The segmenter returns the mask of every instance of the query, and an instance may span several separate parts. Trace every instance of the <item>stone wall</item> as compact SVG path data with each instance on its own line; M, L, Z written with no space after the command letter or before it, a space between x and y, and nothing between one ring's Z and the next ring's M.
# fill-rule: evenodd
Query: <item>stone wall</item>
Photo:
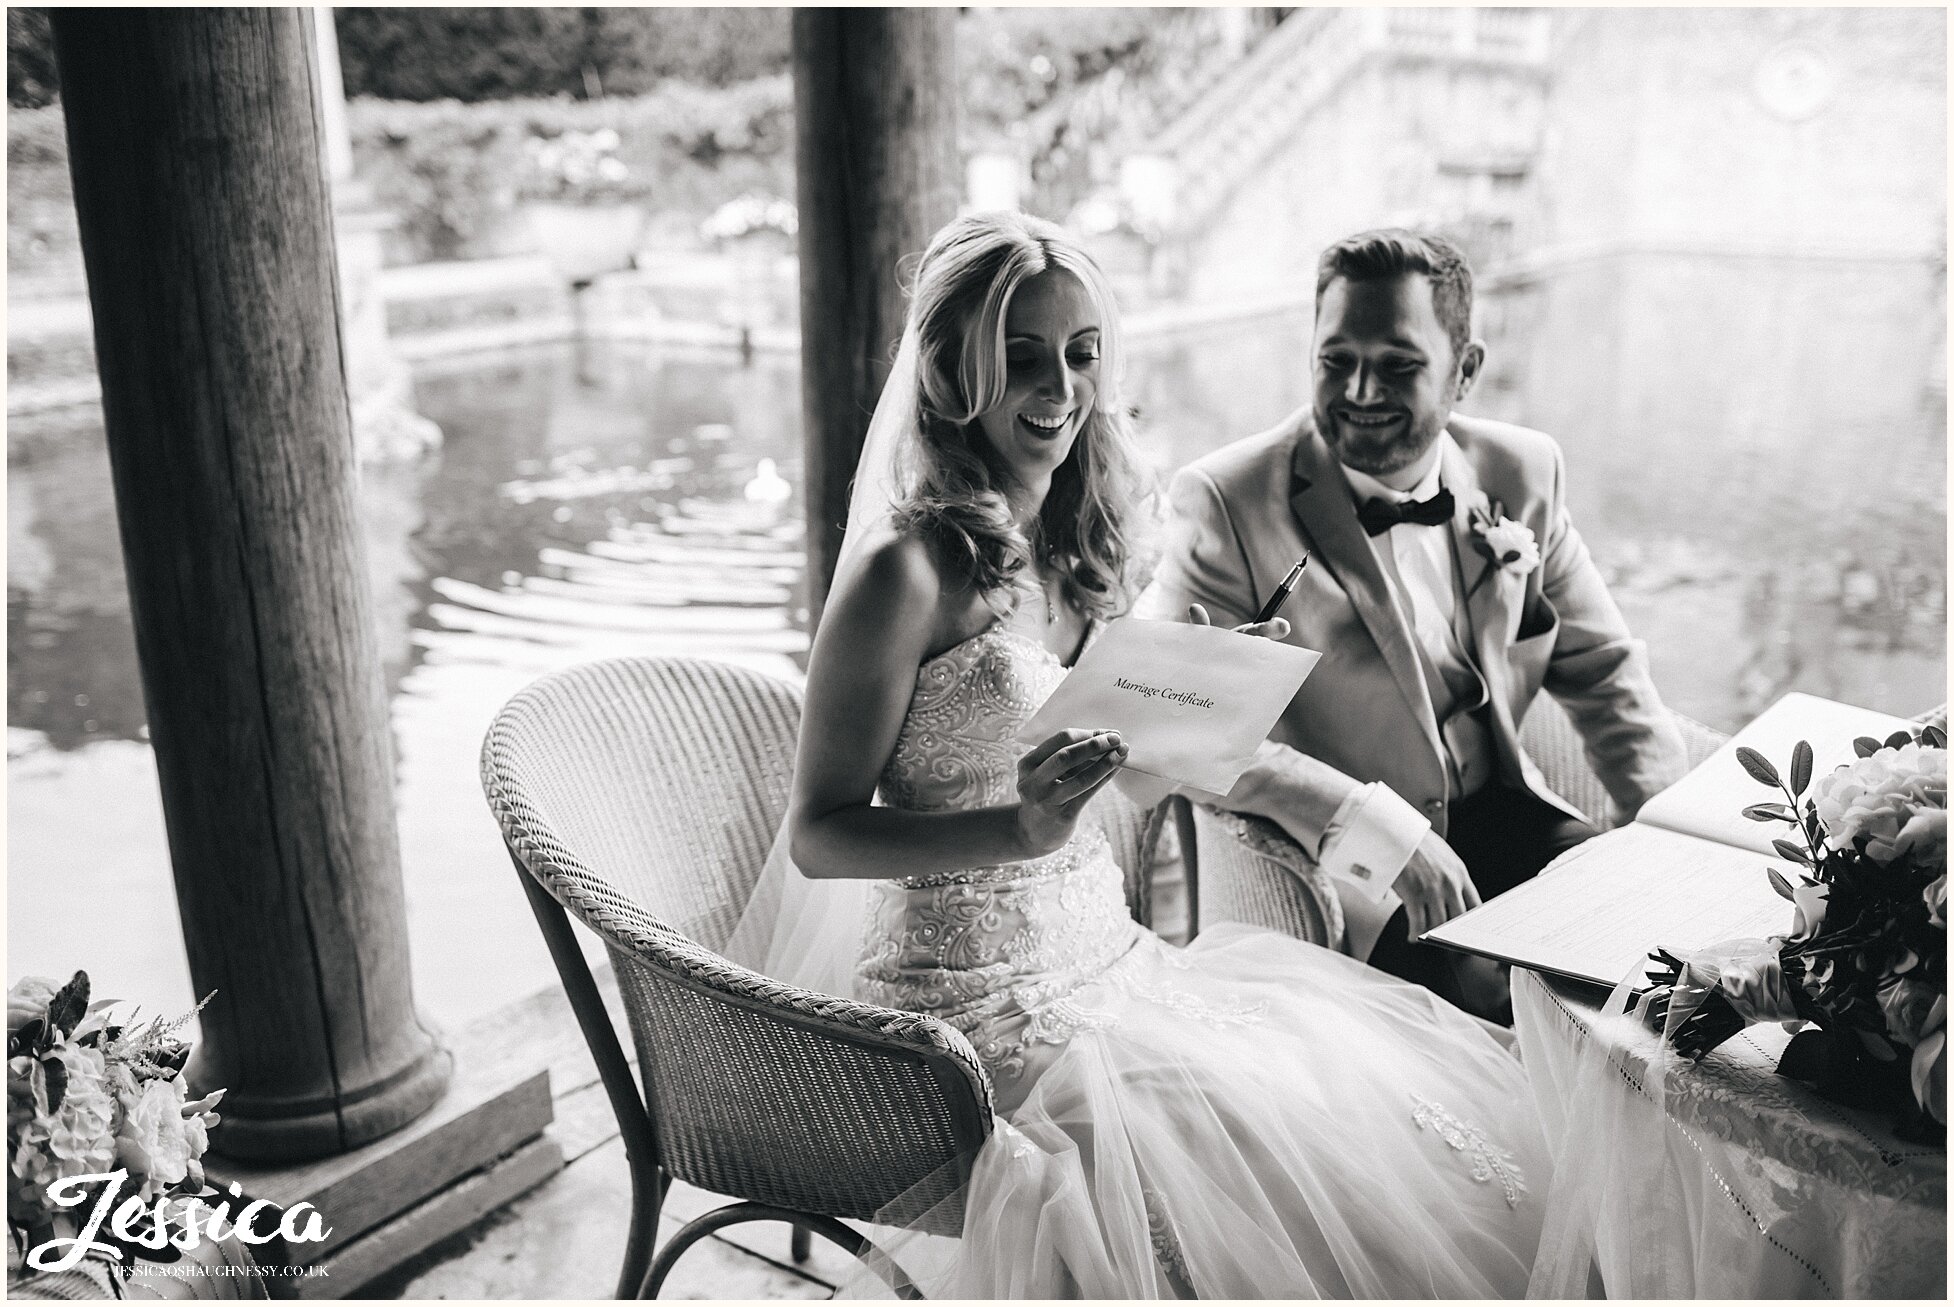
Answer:
M1324 30L1304 57L1349 64L1344 74L1324 88L1312 109L1236 188L1212 220L1162 255L1177 264L1184 295L1197 302L1263 298L1284 288L1307 297L1312 292L1315 263L1324 245L1361 229L1385 225L1435 226L1457 236L1480 265L1506 257L1530 232L1530 165L1540 150L1546 77L1542 66L1526 57L1455 53L1397 30L1400 19L1423 13L1392 10L1391 26L1376 30L1367 15L1353 14Z
M1538 243L1481 279L1479 326L1491 353L1477 407L1560 433L1578 427L1634 458L1681 458L1703 466L1706 484L1741 484L1748 459L1794 456L1831 495L1890 479L1865 475L1869 450L1939 484L1944 432L1945 17L1940 10L1565 10L1556 16L1554 74L1538 171ZM1636 479L1625 465L1605 511L1633 511Z
M1601 9L1558 12L1546 135L1539 164L1543 233L1548 246L1610 241L1920 253L1936 250L1945 227L1945 13L1936 9Z

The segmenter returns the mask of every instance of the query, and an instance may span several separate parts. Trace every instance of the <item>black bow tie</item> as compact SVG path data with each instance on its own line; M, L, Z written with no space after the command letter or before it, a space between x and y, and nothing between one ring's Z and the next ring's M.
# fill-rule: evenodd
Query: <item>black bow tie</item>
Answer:
M1445 524L1454 516L1454 499L1450 490L1441 488L1428 500L1394 503L1378 498L1366 500L1359 509L1357 517L1369 536L1375 537L1402 523L1431 526Z

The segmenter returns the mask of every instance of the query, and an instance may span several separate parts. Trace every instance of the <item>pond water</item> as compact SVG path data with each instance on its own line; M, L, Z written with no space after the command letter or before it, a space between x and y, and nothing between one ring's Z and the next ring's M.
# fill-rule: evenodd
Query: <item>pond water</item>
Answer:
M419 407L446 431L444 448L417 466L368 472L363 481L365 532L394 726L402 849L419 1004L439 1024L464 1022L549 983L552 972L476 784L476 751L493 710L530 679L558 667L614 654L686 651L793 675L806 638L795 625L800 580L798 375L794 358L680 355L637 347L563 345L423 364L415 376ZM1675 460L1645 456L1619 422L1555 430L1567 451L1571 506L1633 627L1650 643L1657 684L1674 707L1729 730L1791 687L1909 714L1945 698L1944 445L1939 429L1852 432L1818 418L1778 430L1770 456ZM73 410L15 423L9 443L9 939L13 975L91 969L99 992L140 998L151 1011L190 1003L98 413ZM1147 453L1163 470L1274 422L1305 400L1304 320L1269 319L1139 344L1132 364ZM1538 382L1492 377L1480 410L1523 420L1541 407Z

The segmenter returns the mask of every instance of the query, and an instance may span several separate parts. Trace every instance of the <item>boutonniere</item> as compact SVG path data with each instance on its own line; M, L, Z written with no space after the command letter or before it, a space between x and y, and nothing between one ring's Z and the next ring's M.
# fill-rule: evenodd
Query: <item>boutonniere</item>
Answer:
M1473 587L1474 592L1490 577L1499 572L1505 572L1521 578L1529 574L1540 564L1541 556L1535 536L1525 524L1504 517L1500 504L1496 500L1471 509L1469 520L1472 541L1475 548L1492 564Z

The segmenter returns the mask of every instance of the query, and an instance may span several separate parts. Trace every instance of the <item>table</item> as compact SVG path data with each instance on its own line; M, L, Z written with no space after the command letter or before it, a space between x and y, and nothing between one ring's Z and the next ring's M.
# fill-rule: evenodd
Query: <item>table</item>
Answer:
M1516 1034L1556 1166L1529 1297L1700 1298L1944 1298L1946 1278L1945 1147L1900 1141L1879 1117L1834 1104L1774 1071L1788 1034L1776 1025L1753 1027L1692 1065L1628 1018L1601 1014L1602 991L1515 967L1512 982Z

